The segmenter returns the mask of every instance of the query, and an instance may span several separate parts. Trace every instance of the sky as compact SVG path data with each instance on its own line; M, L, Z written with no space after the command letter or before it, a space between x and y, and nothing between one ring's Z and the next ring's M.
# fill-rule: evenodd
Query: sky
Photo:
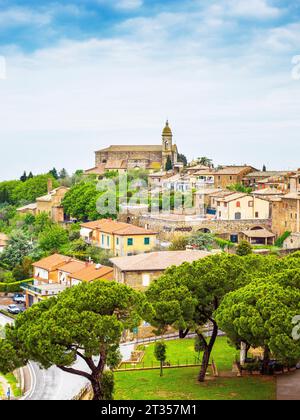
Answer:
M260 169L265 164L268 169L295 169L300 167L300 1L288 0L80 0L51 1L31 0L0 0L0 180L18 178L24 170L39 173L46 172L54 166L59 169L65 167L69 171L94 167L94 152L111 144L160 144L163 126L168 117L179 151L190 159L205 156L213 159L216 164L250 164Z

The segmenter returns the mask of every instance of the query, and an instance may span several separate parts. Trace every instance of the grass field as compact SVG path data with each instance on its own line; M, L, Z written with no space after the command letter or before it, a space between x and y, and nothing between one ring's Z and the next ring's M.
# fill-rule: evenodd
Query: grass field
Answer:
M116 393L115 398L122 400L177 400L193 400L270 400L275 399L276 384L274 378L252 377L247 377L239 378L234 376L226 378L224 377L216 378L208 377L207 381L203 384L198 383L197 378L199 370L198 366L186 368L164 369L164 378L160 378L158 370L124 372L116 372ZM171 364L175 365L179 362L184 364L186 360L192 360L197 356L194 351L194 340L190 339L188 340L179 340L167 342L167 359ZM236 350L228 345L225 337L220 337L217 341L212 356L218 368L219 372L230 374L233 362L236 355ZM150 365L155 360L153 355L154 345L152 344L146 348L146 352L144 360L145 365Z
M185 340L175 340L166 342L167 346L167 361L176 366L176 365L195 364L195 362L199 362L199 356L194 349L194 339L187 339ZM216 363L219 370L230 370L235 357L238 353L235 349L227 344L227 339L224 337L219 337L216 342L213 352L212 357ZM137 367L158 367L159 363L154 356L154 344L151 344L146 347L144 359ZM127 365L127 367L134 367L131 365ZM201 361L201 354L200 359Z

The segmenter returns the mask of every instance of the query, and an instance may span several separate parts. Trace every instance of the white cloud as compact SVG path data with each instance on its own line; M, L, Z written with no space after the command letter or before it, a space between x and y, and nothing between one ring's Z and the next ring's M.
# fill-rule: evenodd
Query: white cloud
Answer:
M143 4L143 0L119 0L115 1L115 7L118 8L128 10L140 8Z
M0 179L8 178L20 173L25 169L38 172L54 165L71 169L92 167L93 163L93 151L112 143L125 144L159 143L164 118L169 117L179 149L191 158L201 155L211 156L217 163L249 163L260 168L264 163L269 168L292 168L298 166L299 146L298 134L300 127L298 115L300 106L299 84L290 77L291 64L289 59L286 70L282 71L274 64L281 54L265 57L264 48L258 48L262 39L282 39L282 32L288 40L296 30L288 26L280 28L281 34L275 31L276 36L268 29L259 33L259 37L247 45L240 45L243 54L237 54L236 47L227 46L225 52L213 48L214 37L226 24L215 8L216 30L211 32L212 23L201 13L163 13L151 18L130 19L119 29L120 37L113 39L91 39L80 42L65 40L52 47L27 55L12 49L7 55L8 79L0 82L1 139L5 140L0 157ZM188 22L189 33L182 31Z
M207 18L211 16L221 17L228 18L241 18L261 20L272 19L279 17L283 13L282 9L270 5L267 0L224 0L214 3L206 8L205 11Z
M19 7L13 7L0 11L0 24L2 28L9 27L24 25L29 25L29 24L41 26L45 25L50 23L52 19L50 14L45 12L43 13L37 12L33 10L25 8Z
M241 17L250 18L265 19L269 19L276 18L281 15L282 11L280 9L270 5L267 0L229 0L229 13L236 16Z

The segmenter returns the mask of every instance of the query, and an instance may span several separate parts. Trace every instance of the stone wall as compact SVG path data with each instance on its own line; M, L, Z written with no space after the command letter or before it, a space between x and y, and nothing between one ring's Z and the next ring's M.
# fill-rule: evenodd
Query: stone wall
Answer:
M143 152L137 151L136 152L132 151L112 151L108 152L95 152L96 162L96 166L99 166L103 161L114 160L136 160L141 161L158 162L162 162L162 152L144 151Z
M166 218L152 218L148 215L144 215L139 217L135 215L131 220L131 223L159 232L159 238L163 240L173 240L175 236L180 236L199 231L211 232L220 236L226 239L230 239L230 235L237 234L245 230L251 229L255 227L263 227L267 229L271 229L271 220L235 220L231 221L213 220L169 220Z

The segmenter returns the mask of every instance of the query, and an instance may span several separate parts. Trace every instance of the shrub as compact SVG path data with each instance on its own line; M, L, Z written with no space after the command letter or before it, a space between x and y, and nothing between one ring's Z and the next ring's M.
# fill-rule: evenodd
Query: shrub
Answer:
M236 254L240 256L244 256L252 254L252 246L246 241L241 241L237 248Z

